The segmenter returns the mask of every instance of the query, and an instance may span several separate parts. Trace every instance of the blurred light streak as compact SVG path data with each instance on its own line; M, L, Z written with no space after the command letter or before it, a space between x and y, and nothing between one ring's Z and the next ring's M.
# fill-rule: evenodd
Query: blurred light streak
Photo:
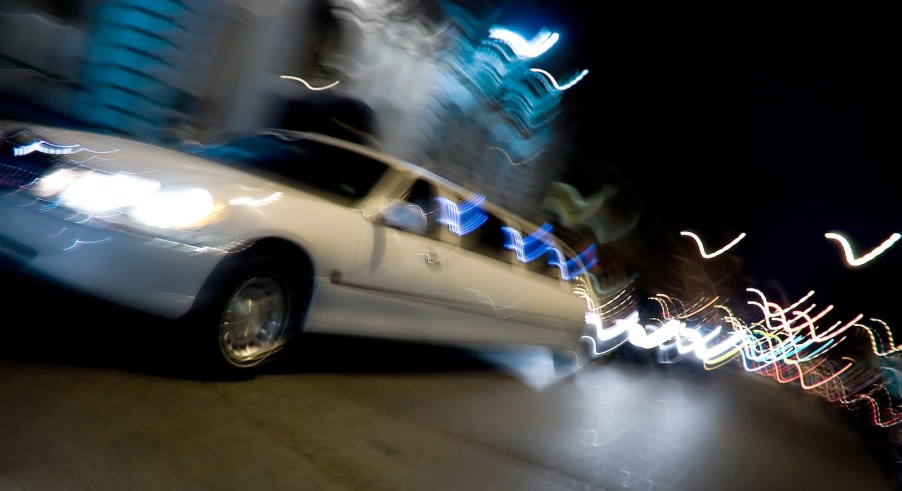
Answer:
M488 217L486 213L482 210L480 205L485 201L485 196L476 193L466 198L460 205L449 199L441 196L436 197L440 204L440 215L438 222L446 225L452 233L462 236L467 235L478 228L487 221Z
M836 240L840 245L843 251L847 263L853 267L858 267L870 261L887 250L902 237L902 234L894 233L879 245L868 253L858 258L855 258L852 250L852 246L846 238L838 233L829 232L824 234L826 238Z
M600 350L597 338L587 335L583 335L580 340L592 345L588 348L590 356L597 358L613 352L627 342L628 342L628 338L624 337L624 338L615 343L612 343L608 346L603 346Z
M526 59L538 57L548 51L559 39L559 34L543 29L535 36L531 40L527 40L520 35L506 28L496 26L489 29L488 38L499 41L510 47L516 57L520 59Z
M66 145L58 144L51 142L39 137L30 130L22 129L4 137L8 140L24 134L26 138L34 141L17 146L13 148L13 156L21 157L36 152L52 155L68 155L84 151L95 154L104 154L117 152L118 149L103 151L88 149L78 144Z
M278 201L283 196L283 192L276 192L265 197L257 199L246 197L242 197L230 199L228 203L231 205L244 205L254 207L264 206Z
M688 236L695 241L702 257L708 259L716 257L734 246L746 236L746 233L741 233L736 238L720 249L712 253L707 253L703 244L698 235L688 231L681 231L680 234L684 236Z
M572 87L581 80L588 74L587 68L582 71L571 80L563 85L559 85L555 78L548 72L542 69L536 68L532 68L531 71L545 76L551 84L555 89L562 92L567 90Z
M696 307L692 311L676 315L670 314L669 306L663 301L666 300L667 302L674 303L679 302L682 307L682 302L667 295L663 294L658 294L651 298L651 299L658 302L664 312L664 318L689 318L710 307L718 300L718 296L708 300L697 300L702 306ZM686 310L684 306L680 310Z
M510 227L502 227L507 236L505 247L514 251L517 258L523 262L530 262L544 255L548 249L556 245L551 235L552 227L549 223L545 223L527 237L523 238L520 232Z
M501 227L506 236L504 247L515 252L516 258L522 262L530 262L548 253L548 264L559 268L561 272L561 277L568 281L585 272L597 263L596 247L594 243L589 246L572 259L567 260L563 253L555 247L555 241L551 235L553 228L551 224L545 223L524 239L520 232L508 226Z
M474 288L467 287L463 289L473 293L480 303L490 306L493 310L509 312L508 314L498 316L496 317L505 319L517 314L520 311L513 311L512 309L524 301L523 299L504 306L497 305L494 299L484 291Z
M595 250L595 244L592 244L574 258L567 260L561 251L553 247L548 249L549 255L549 264L560 269L562 278L568 281L585 272L597 262L597 258Z
M856 397L859 399L866 400L870 406L872 411L873 420L876 425L882 427L886 427L893 426L902 422L902 414L898 413L893 413L891 417L886 419L882 417L880 408L876 400L869 395L865 394Z
M863 316L862 314L858 314L855 318L844 325L840 328L836 328L841 324L837 321L834 325L827 329L823 335L818 335L815 330L813 319L803 312L798 313L807 319L804 325L795 330L799 330L807 326L811 332L811 338L816 341L823 342L837 336L857 323ZM828 336L827 333L831 333Z
M14 69L4 68L0 69L0 73L7 73L21 75L33 76L35 75L47 80L54 82L67 83L71 82L70 80L54 77L34 69L26 68L18 69Z
M92 244L105 242L111 239L109 238L106 238L98 240L90 241L86 241L78 239L75 239L71 245L62 249L63 250L69 250L73 249L77 246L85 244Z
M497 146L491 146L490 149L496 150L502 153L510 164L511 166L518 167L531 161L537 158L544 152L544 148L541 149L532 156L518 162L514 162L509 153L502 148Z
M36 13L3 12L0 12L0 16L9 17L32 18L48 25L60 28L71 29L73 26L57 21L59 20L50 15L44 15Z
M283 79L293 80L301 83L306 86L309 90L314 91L318 91L327 90L332 88L338 85L341 82L337 80L331 83L321 87L315 87L311 85L305 80L298 77L285 75L281 75L280 78Z
M883 341L876 335L873 328L863 324L856 324L856 326L863 328L870 339L873 352L877 355L882 357L891 355L900 351L901 346L895 346L891 329L886 323L879 319L871 318L870 321L880 324L884 329L887 338L886 343L888 345L888 349L882 349L877 345Z
M638 325L639 317L638 312L634 312L627 317L628 318L615 320L613 328L604 329L603 324L602 317L595 313L586 313L586 322L595 328L595 332L594 339L603 341L607 341L613 339L629 332L630 325Z
M745 371L769 377L782 384L797 383L802 390L851 409L868 404L876 426L892 426L902 423L902 359L886 356L897 353L890 327L881 320L872 318L885 332L861 323L862 314L847 322L833 322L826 330L816 325L832 310L832 306L816 310L811 300L814 290L786 307L769 300L761 290L747 288L757 297L745 302L760 309L760 318L745 320L738 317L728 307L701 298L687 305L677 298L662 293L649 298L658 304L664 320L660 325L641 325L638 309L623 317L601 315L602 305L586 313L587 332L581 341L591 348L591 355L598 356L611 352L628 342L641 348L658 350L658 363L668 363L685 356L700 360L707 371L726 366L735 359ZM856 338L848 335L851 327L863 328L875 357L858 360L844 353L835 358L830 354ZM622 293L610 301L622 303L629 296ZM706 319L692 326L690 319ZM726 333L723 328L724 324L731 326Z
M676 337L685 326L685 323L673 319L665 322L662 326L647 325L643 327L637 323L628 326L630 337L630 342L637 346L648 349L655 348L667 341Z
M53 155L61 155L70 154L80 150L78 145L59 145L48 142L44 140L39 140L34 142L14 148L13 153L14 156L24 156L36 151L42 153Z
M762 311L764 315L764 319L757 324L763 322L769 330L774 330L778 329L770 325L770 320L772 317L781 316L785 317L786 312L796 309L815 294L814 290L810 291L800 299L786 308L782 308L777 304L772 302L768 302L763 292L755 288L747 288L746 290L756 294L761 298L761 302L750 301L746 302L750 305L758 306ZM774 309L774 313L770 313L770 309Z

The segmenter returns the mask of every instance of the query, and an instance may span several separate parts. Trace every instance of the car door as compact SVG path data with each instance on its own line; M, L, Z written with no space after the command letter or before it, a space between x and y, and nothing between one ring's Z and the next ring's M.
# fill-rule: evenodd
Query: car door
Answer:
M446 271L441 293L447 309L455 312L455 316L469 318L458 326L457 335L483 341L511 343L565 344L573 341L575 332L581 332L584 303L557 279L528 271L518 263L513 249L508 246L508 236L504 228L514 225L506 215L492 210L475 211L474 207L484 199L477 194L460 197L456 207L449 202L444 210L457 208L457 223L445 223L446 232L451 232L457 251L444 258L443 265ZM440 221L454 221L455 212L447 213Z
M437 187L422 178L401 179L402 184L379 200L382 204L378 213L371 213L364 218L356 260L348 275L333 280L345 286L348 293L345 311L342 316L345 331L381 336L418 338L429 329L429 325L443 307L440 298L445 273L441 259L451 248L439 239Z
M586 312L595 307L594 297L583 273L588 262L594 258L594 251L584 251L578 254L565 244L559 237L555 236L553 227L548 222L538 226L512 217L506 231L506 245L512 252L515 258L516 271L522 282L529 291L523 293L532 299L522 316L525 322L558 328L572 332L584 333Z

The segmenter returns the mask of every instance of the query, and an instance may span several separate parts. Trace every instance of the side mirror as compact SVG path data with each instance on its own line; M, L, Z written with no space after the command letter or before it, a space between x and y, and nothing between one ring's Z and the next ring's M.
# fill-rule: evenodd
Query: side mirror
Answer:
M401 202L392 205L382 214L382 218L385 225L422 235L426 233L427 227L427 220L422 210L419 206L409 203Z

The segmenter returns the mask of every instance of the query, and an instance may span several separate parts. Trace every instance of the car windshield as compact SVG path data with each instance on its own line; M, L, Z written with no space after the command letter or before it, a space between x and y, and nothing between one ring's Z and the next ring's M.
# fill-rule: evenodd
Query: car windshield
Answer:
M346 205L353 204L368 194L387 170L387 164L361 154L335 146L308 139L277 134L256 134L241 137L216 145L195 145L181 149L191 154L268 175L288 184L316 193Z

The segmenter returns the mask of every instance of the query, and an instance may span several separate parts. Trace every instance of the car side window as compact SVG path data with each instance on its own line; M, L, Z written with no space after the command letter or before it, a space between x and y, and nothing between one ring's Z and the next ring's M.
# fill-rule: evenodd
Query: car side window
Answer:
M430 237L437 238L440 231L439 219L440 211L440 206L437 196L437 191L434 185L423 179L417 179L406 191L402 196L402 201L415 206L424 217L426 226L422 235Z
M486 212L486 220L479 228L462 237L461 241L461 245L465 248L484 255L506 262L510 262L511 258L511 253L505 246L505 235L503 229L506 223L494 213Z
M548 254L546 253L536 259L526 263L526 268L531 271L542 274L552 279L561 280L561 270L557 267L550 264Z
M310 159L304 156L304 161L296 161L286 167L285 171L292 178L339 197L346 198L345 204L350 205L367 195L387 170L388 166L384 163L361 154L338 147L320 144L316 142L308 142L304 145L308 147Z
M519 233L527 241L531 244L521 244L521 255L525 260L515 259L518 263L522 264L524 268L530 271L541 274L555 280L561 280L560 268L549 264L549 253L540 251L547 245L553 245L559 242L557 238L549 235L542 238L542 242L531 241L527 236L534 233L538 230L534 225L512 224L511 228ZM514 258L518 254L514 251ZM537 255L537 251L541 252Z

